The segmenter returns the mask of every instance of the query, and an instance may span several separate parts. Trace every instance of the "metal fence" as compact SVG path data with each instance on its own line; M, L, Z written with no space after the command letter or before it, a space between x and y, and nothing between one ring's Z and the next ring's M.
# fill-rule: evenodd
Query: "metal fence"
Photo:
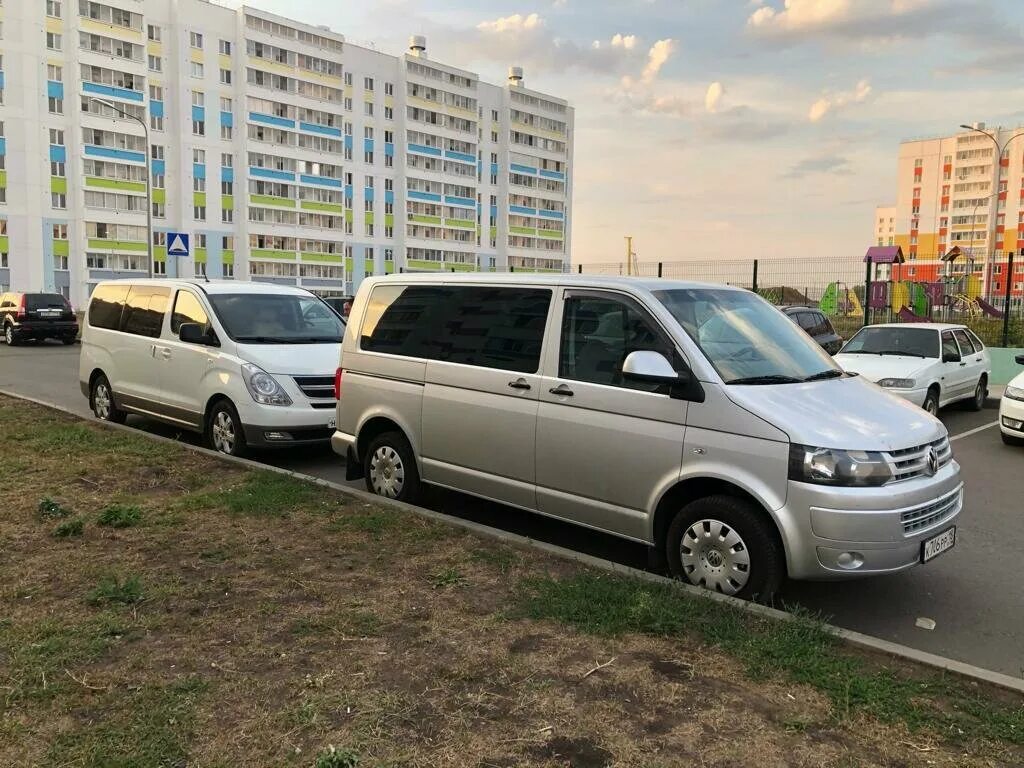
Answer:
M754 291L779 306L802 305L819 307L828 315L839 333L847 338L863 325L884 322L958 322L969 326L990 346L1024 347L1024 257L1008 256L985 266L968 262L950 264L934 258L897 264L871 264L859 259L818 260L809 258L702 261L579 264L576 271L585 274L628 275L689 280L742 287Z

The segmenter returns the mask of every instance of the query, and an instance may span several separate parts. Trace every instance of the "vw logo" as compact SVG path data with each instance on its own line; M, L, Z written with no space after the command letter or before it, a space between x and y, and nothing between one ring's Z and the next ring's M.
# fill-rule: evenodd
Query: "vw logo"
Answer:
M937 451L934 447L929 447L926 458L927 466L927 474L930 476L934 476L937 472L939 468L939 459Z

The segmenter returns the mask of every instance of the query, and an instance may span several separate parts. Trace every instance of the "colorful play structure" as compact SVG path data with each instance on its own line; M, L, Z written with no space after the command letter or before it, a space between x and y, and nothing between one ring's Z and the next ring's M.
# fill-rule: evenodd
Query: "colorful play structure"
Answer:
M898 270L894 275L893 265L904 264L904 257L899 246L876 246L868 249L864 262L870 259L875 269L875 278L870 285L870 292L866 299L871 310L889 310L892 316L903 322L929 322L937 311L942 311L945 317L970 318L982 317L1002 318L1004 313L982 297L982 277L975 272L955 276L950 268L947 277L931 282L898 279ZM829 283L818 306L825 314L834 317L855 317L864 315L863 302L847 284L838 281ZM959 248L954 248L942 258L950 265L961 255Z

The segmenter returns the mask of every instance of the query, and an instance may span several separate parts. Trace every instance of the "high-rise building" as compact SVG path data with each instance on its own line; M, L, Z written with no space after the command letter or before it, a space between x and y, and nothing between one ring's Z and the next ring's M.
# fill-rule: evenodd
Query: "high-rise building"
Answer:
M567 101L526 88L521 70L512 66L505 86L482 83L476 74L434 61L418 35L402 57L349 43L338 33L250 8L231 9L205 0L15 0L0 6L0 290L57 290L80 305L98 280L147 274L147 183L151 183L154 271L157 275L266 280L336 294L353 292L364 276L398 271L502 269L563 271L569 267L573 112ZM168 255L168 232L191 235L190 257Z
M899 148L895 205L876 207L871 245L900 245L907 263L899 270L903 279L929 282L952 277L964 280L964 291L993 298L1004 296L1008 284L1016 304L1024 294L1024 136L1016 138L1024 129L990 128L979 122L974 130L964 129L951 136L903 141ZM949 265L941 259L956 247L961 254ZM1013 274L1008 273L1011 253L1014 259ZM996 141L1002 148L1001 156L997 157ZM990 133L994 140L978 130Z

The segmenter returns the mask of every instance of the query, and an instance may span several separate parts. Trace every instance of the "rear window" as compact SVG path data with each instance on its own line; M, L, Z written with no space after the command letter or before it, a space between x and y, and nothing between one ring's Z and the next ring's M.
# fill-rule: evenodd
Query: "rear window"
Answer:
M43 309L59 309L63 310L67 308L67 304L63 296L59 294L41 293L36 294L25 294L25 306L27 311L37 311Z
M380 285L375 288L369 299L361 333L362 350L533 374L539 369L541 348L552 292L547 289L512 288L478 286L418 286Z
M116 330L120 327L121 316L130 285L106 284L98 286L94 291L89 307L88 317L89 325L93 327Z

